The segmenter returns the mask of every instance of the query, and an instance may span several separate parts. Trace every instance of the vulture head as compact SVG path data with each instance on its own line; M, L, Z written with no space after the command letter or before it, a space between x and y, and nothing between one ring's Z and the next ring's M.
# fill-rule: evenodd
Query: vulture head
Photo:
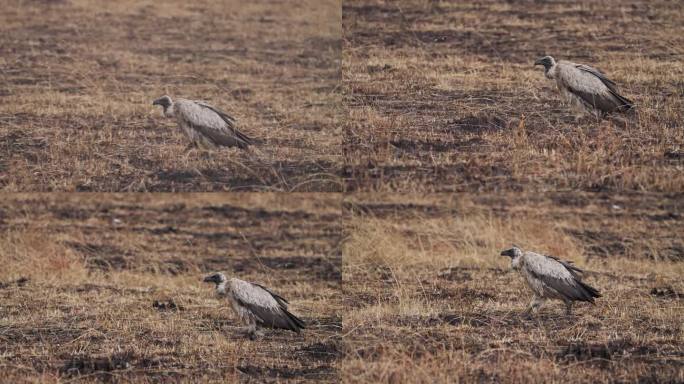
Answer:
M226 277L223 273L219 272L217 272L206 276L203 280L204 282L211 283L215 283L217 286L227 281Z
M172 107L172 99L167 95L165 95L153 101L152 105L159 105L163 107L165 114L171 105Z
M515 246L514 247L506 250L502 251L500 255L503 256L507 256L512 258L510 259L514 259L523 255L523 253L521 249Z
M534 65L543 65L546 73L547 72L548 72L550 68L552 68L556 63L555 59L551 56L545 56L541 58L540 58L535 61Z

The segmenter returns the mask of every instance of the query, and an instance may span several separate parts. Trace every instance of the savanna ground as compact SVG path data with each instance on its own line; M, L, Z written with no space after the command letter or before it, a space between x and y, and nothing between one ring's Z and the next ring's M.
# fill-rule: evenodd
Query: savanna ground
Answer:
M122 1L60 0L26 1L3 1L0 16L0 191L182 191L251 190L296 191L319 191L342 190L338 175L341 152L340 108L341 8L337 0L260 1ZM255 154L234 149L184 154L187 142L173 120L162 118L161 108L151 106L153 100L164 94L207 101L237 118L240 130L257 140Z
M5 197L0 204L0 297L0 369L3 382L92 382L104 380L134 382L232 382L237 380L258 383L284 380L337 382L336 366L341 354L341 239L340 200L329 195L218 194L186 195L19 194ZM204 274L217 270L268 286L290 301L292 312L300 316L309 326L299 335L291 332L266 330L265 337L251 342L238 332L238 324L226 304L215 299L212 286L201 281Z
M667 1L475 1L394 1L356 0L343 2L343 49L342 74L348 118L345 122L344 173L349 191L504 191L573 189L587 191L644 190L670 192L684 189L684 3ZM621 92L637 104L638 115L625 119L596 120L588 117L575 122L575 112L563 105L554 83L544 78L542 67L532 67L535 59L545 54L598 67L619 84Z
M544 195L515 194L454 196L360 195L347 199L343 267L345 357L339 371L344 382L433 383L472 382L580 382L591 383L628 382L684 382L684 244L681 235L684 224L683 199L650 194L557 193ZM603 295L594 306L584 303L575 305L573 315L565 317L563 304L549 301L531 320L521 316L532 295L518 274L510 271L510 259L498 255L512 244L570 260L586 271L584 281L598 288Z

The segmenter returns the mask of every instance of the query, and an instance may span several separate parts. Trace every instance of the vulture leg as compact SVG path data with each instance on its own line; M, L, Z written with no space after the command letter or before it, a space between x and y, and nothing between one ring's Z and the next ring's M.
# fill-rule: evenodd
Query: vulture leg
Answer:
M191 142L191 143L187 145L183 152L184 158L187 161L190 156L195 152L197 148L197 144L195 142Z
M264 333L256 329L256 326L254 329L250 328L247 333L248 338L251 340L256 340L259 338L264 336Z
M613 115L611 115L610 118L613 123L618 123L623 125L624 126L620 128L628 129L628 123L627 119L624 118L619 116Z
M256 340L259 335L257 332L256 321L252 318L249 319L249 324L246 329L247 333L248 336L250 340Z
M569 316L572 314L572 301L568 300L569 301L565 301L566 309L566 315Z
M184 150L184 153L187 153L192 150L196 148L197 148L197 146L196 142L193 141L189 143Z
M524 315L528 316L532 313L537 313L542 304L545 302L545 299L536 295L535 295L528 306L528 307L524 313Z

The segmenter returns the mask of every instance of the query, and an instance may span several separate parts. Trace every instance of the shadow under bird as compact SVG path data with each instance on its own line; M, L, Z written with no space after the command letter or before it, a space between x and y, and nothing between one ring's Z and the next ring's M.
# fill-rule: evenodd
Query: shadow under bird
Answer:
M227 299L239 320L246 328L246 333L250 339L254 339L258 336L257 327L288 330L298 333L305 328L304 322L288 311L288 301L263 286L235 278L227 279L223 273L217 272L204 277L204 282L214 283L216 287L216 296L221 299Z
M517 246L501 252L501 256L507 256L511 258L511 267L522 275L530 289L534 292L534 296L524 314L536 313L547 299L555 299L563 301L566 306L566 314L571 315L573 301L585 301L594 304L594 299L602 296L596 289L582 282L579 274L583 271L570 263L551 256L543 255L528 251L524 252Z
M603 116L610 113L619 112L627 112L635 106L632 101L619 94L615 82L609 79L599 70L589 66L562 60L556 61L552 56L545 56L535 61L535 65L543 65L544 73L547 78L555 81L560 92L568 102L580 111L591 113L597 116Z
M236 119L205 102L182 99L172 100L169 96L165 95L153 101L153 105L162 105L164 117L175 118L179 127L191 142L190 146L211 149L222 147L237 147L244 150L252 143L252 139L239 131L236 127Z

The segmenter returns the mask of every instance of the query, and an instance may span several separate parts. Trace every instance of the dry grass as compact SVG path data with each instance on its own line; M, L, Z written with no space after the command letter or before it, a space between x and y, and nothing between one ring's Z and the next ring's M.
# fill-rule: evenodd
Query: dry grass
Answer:
M657 1L632 1L476 2L380 1L368 0L343 2L343 80L346 104L351 118L346 121L344 157L348 189L364 191L453 191L548 190L621 191L638 190L672 192L684 189L684 82L684 9L681 2ZM623 93L637 102L639 114L629 121L583 119L576 123L573 111L562 105L554 84L543 77L541 69L532 65L536 58L545 54L598 66L620 85Z
M127 381L136 382L182 381L225 381L269 382L285 380L337 382L336 367L341 345L340 203L335 195L273 195L269 194L153 195L49 195L7 195L0 206L0 304L0 366L5 382ZM238 325L227 306L214 298L211 286L200 281L204 273L221 270L248 280L266 284L291 301L293 312L301 316L309 326L300 336L284 331L267 331L265 338L253 343L237 333ZM180 308L163 310L152 306L155 300L174 303Z
M684 8L681 2L657 1L450 2L436 1L288 1L226 2L46 0L11 1L3 5L0 23L0 189L6 192L59 191L349 191L352 195L333 194L6 194L0 202L0 366L4 380L19 382L119 381L258 382L299 381L417 383L486 382L684 382L684 241L684 171ZM570 317L558 303L548 303L533 320L520 317L531 295L498 252L512 244L570 259L586 270L586 280L604 293L595 306L578 304ZM199 278L217 269L276 288L310 326L301 336L275 330L253 343L236 334L237 323ZM587 63L603 69L639 107L631 119L577 120L532 61L543 53ZM172 121L163 119L150 101L163 94L206 100L238 117L241 129L261 142L255 151L183 152L186 142ZM463 196L425 193L464 190Z
M340 2L305 0L293 2L262 1L246 3L239 1L121 1L106 3L87 0L24 1L4 1L0 21L0 187L4 191L211 191L229 190L326 191L342 189L337 175L341 144L340 117ZM211 153L193 152L183 155L187 142L173 121L164 119L150 102L162 94L208 101L236 117L243 131L261 142L253 155L230 148Z
M684 381L684 285L681 278L684 268L684 244L680 238L683 221L681 200L648 194L617 196L575 193L538 196L507 195L433 196L366 195L348 198L343 251L343 286L346 310L343 322L346 353L339 372L344 382L432 383L447 382L679 382ZM570 318L563 315L563 306L550 301L532 321L520 317L531 296L520 276L509 271L509 259L497 255L511 243L572 260L587 271L585 280L600 289L604 295L595 306L579 304Z

